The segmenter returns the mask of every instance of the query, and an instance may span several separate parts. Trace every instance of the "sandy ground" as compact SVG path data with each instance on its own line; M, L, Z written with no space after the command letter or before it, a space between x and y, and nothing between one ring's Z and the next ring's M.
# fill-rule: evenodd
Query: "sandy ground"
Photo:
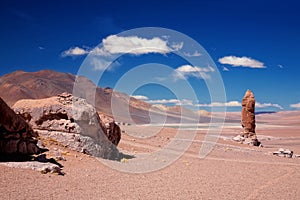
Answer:
M0 199L300 199L300 158L284 158L271 155L271 152L281 147L293 150L296 154L300 154L300 126L285 126L280 127L258 127L257 134L262 140L264 147L252 147L236 143L227 139L239 133L241 128L225 127L213 150L203 159L199 159L199 151L206 134L205 130L198 130L191 144L181 157L165 167L167 160L160 159L155 153L174 140L178 130L171 128L166 128L159 130L155 127L122 127L125 132L119 145L120 152L133 156L133 158L128 157L121 162L117 161L106 161L68 150L58 146L50 146L49 157L54 147L69 152L64 155L67 161L59 161L64 167L65 176L61 176L54 174L43 174L32 170L11 168L0 165ZM150 156L145 162L149 164L158 163L158 169L147 173L137 173L122 172L107 165L114 163L118 166L138 166L143 154ZM190 131L183 131L187 135L193 133ZM175 147L170 153L177 151Z

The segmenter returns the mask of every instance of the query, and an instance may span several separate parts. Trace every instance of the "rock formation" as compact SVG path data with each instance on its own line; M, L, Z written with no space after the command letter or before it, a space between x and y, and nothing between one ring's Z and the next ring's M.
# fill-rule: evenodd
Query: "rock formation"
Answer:
M261 143L258 140L256 136L255 129L256 128L255 121L255 100L254 95L251 90L247 90L242 100L242 105L241 120L241 124L244 130L241 134L233 138L233 140L239 142L244 143L255 146L260 146Z
M244 129L244 136L248 137L249 136L255 136L255 126L256 128L255 121L255 100L254 95L251 90L247 90L243 98L242 103L242 117L241 122L242 126Z
M41 153L41 149L37 145L37 140L38 134L35 132L33 130L23 118L18 115L0 98L0 115L1 113L0 120L0 154L17 154L28 155L37 154Z
M114 141L109 141L107 134L107 130L101 121L98 114L93 106L89 104L83 99L76 97L74 97L70 94L64 93L58 96L44 99L34 100L21 100L15 103L13 108L17 114L19 114L31 124L34 129L38 131L41 136L54 139L61 144L77 151L86 153L95 156L105 158L114 159L118 158L119 153L116 147L117 143Z
M273 155L276 155L281 157L285 157L292 158L293 156L293 151L292 151L288 149L279 148L279 150L274 152L273 151Z
M121 131L120 127L116 124L113 118L102 113L99 113L99 116L102 122L101 125L102 128L106 134L108 138L113 144L117 146L121 138Z

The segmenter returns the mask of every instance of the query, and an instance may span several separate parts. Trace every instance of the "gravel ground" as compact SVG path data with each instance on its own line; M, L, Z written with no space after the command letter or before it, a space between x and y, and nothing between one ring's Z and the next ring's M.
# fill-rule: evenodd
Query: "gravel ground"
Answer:
M143 160L141 155L153 155L152 159L145 160L151 165L155 163L161 166L166 165L167 160L160 160L155 153L172 141L177 132L174 128L166 128L149 138L129 136L125 132L119 145L122 152L134 157L127 157L120 161L106 161L68 150L62 147L53 145L49 147L48 157L51 156L52 149L57 148L65 152L66 161L59 161L63 166L64 177L54 174L44 174L28 169L16 169L0 165L0 199L120 199L223 199L300 199L300 158L285 158L273 156L271 152L281 147L292 149L296 153L300 154L300 127L296 128L274 129L268 127L268 129L259 129L259 133L265 133L262 135L272 136L270 140L265 139L263 148L243 145L224 139L232 137L239 130L230 128L223 130L222 137L214 147L212 152L205 159L200 159L198 155L206 131L198 131L192 143L182 156L167 166L147 173L135 173L121 172L116 169L112 169L108 164L115 163L119 166L139 166L139 160ZM133 131L142 135L149 135L149 128L131 127L126 131ZM280 137L283 131L285 132L284 136ZM176 148L171 153L176 153ZM185 134L191 134L187 130Z

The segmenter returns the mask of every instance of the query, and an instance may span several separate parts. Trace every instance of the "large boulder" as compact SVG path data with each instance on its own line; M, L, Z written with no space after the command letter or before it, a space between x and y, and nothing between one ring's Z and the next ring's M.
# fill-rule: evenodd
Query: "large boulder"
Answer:
M72 149L98 157L113 159L117 158L119 153L115 145L108 138L102 122L101 121L98 114L93 106L87 103L86 100L73 96L67 93L62 94L57 96L44 99L32 100L21 100L15 103L13 109L26 120L31 124L34 129L38 131L41 136L51 138Z
M38 135L23 118L18 115L0 98L0 154L18 154L27 155L38 154L42 151L37 145L37 139Z

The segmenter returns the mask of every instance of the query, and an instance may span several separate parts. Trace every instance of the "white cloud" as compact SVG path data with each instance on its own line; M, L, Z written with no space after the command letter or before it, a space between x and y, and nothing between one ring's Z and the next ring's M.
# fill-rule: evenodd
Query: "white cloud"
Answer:
M223 66L223 71L229 71L229 69L227 67Z
M154 37L151 39L143 38L136 36L130 36L126 37L114 35L111 35L104 39L103 40L102 42L104 50L105 51L111 54L117 54L128 53L138 55L142 54L155 53L165 54L175 50L178 50L182 48L183 44L183 43L176 44L172 44L172 46L169 46L167 40L164 40L158 37Z
M132 97L139 100L148 100L148 97L143 95L134 95L130 96Z
M215 71L213 67L209 66L210 67L202 68L198 67L189 65L184 65L176 69L178 72L187 73L203 72L213 72Z
M154 104L168 104L183 105L193 105L193 104L192 100L184 99L181 100L177 99L160 99L158 100L150 100L146 101L147 103Z
M300 108L300 102L295 104L290 104L290 107L293 108Z
M84 55L89 53L100 56L108 57L114 54L122 54L126 53L130 54L137 55L152 53L166 54L174 51L178 51L183 48L184 43L182 42L169 44L167 39L163 39L158 37L154 37L150 39L136 36L127 36L127 37L115 35L111 35L101 41L103 46L101 48L97 47L93 49L89 48L84 49L79 47L74 47L67 50L62 53L62 57L71 56L77 56Z
M99 59L95 57L96 58L92 58L90 61L90 64L93 66L94 70L104 70L108 69L107 70L111 69L112 65L112 62L110 61L108 61L104 59Z
M241 67L258 68L265 68L267 67L263 65L265 64L257 60L253 59L252 58L243 56L243 57L230 56L226 56L224 57L219 59L218 61L222 64L226 64L231 65L235 67Z
M93 55L99 55L107 57L109 57L111 54L103 48L96 47L89 52Z
M241 107L241 103L238 101L231 101L227 102L213 102L209 104L198 104L195 106L204 107L225 107L223 106L230 107ZM257 107L255 108L259 108L274 107L280 109L284 109L278 104L266 103L262 103L256 102L255 106Z
M183 79L189 77L193 77L205 79L209 79L211 77L207 74L216 70L212 67L211 66L205 67L200 68L200 67L188 65L184 65L179 67L175 70L174 77L176 79Z
M256 102L255 106L258 108L273 107L280 109L284 109L283 108L282 106L278 104L268 103L262 103Z
M209 104L198 104L195 106L204 107L225 107L223 106L232 107L240 107L241 105L241 103L237 101L230 101L228 102L213 102Z
M171 46L174 52L175 51L180 51L178 50L182 49L183 46L183 42L179 42L181 43L173 43Z
M188 57L198 57L202 55L203 54L199 53L197 50L193 53L185 52L183 54Z
M63 52L62 51L62 55L63 57L72 56L78 56L88 54L89 52L88 50L78 47L73 47L69 49Z

